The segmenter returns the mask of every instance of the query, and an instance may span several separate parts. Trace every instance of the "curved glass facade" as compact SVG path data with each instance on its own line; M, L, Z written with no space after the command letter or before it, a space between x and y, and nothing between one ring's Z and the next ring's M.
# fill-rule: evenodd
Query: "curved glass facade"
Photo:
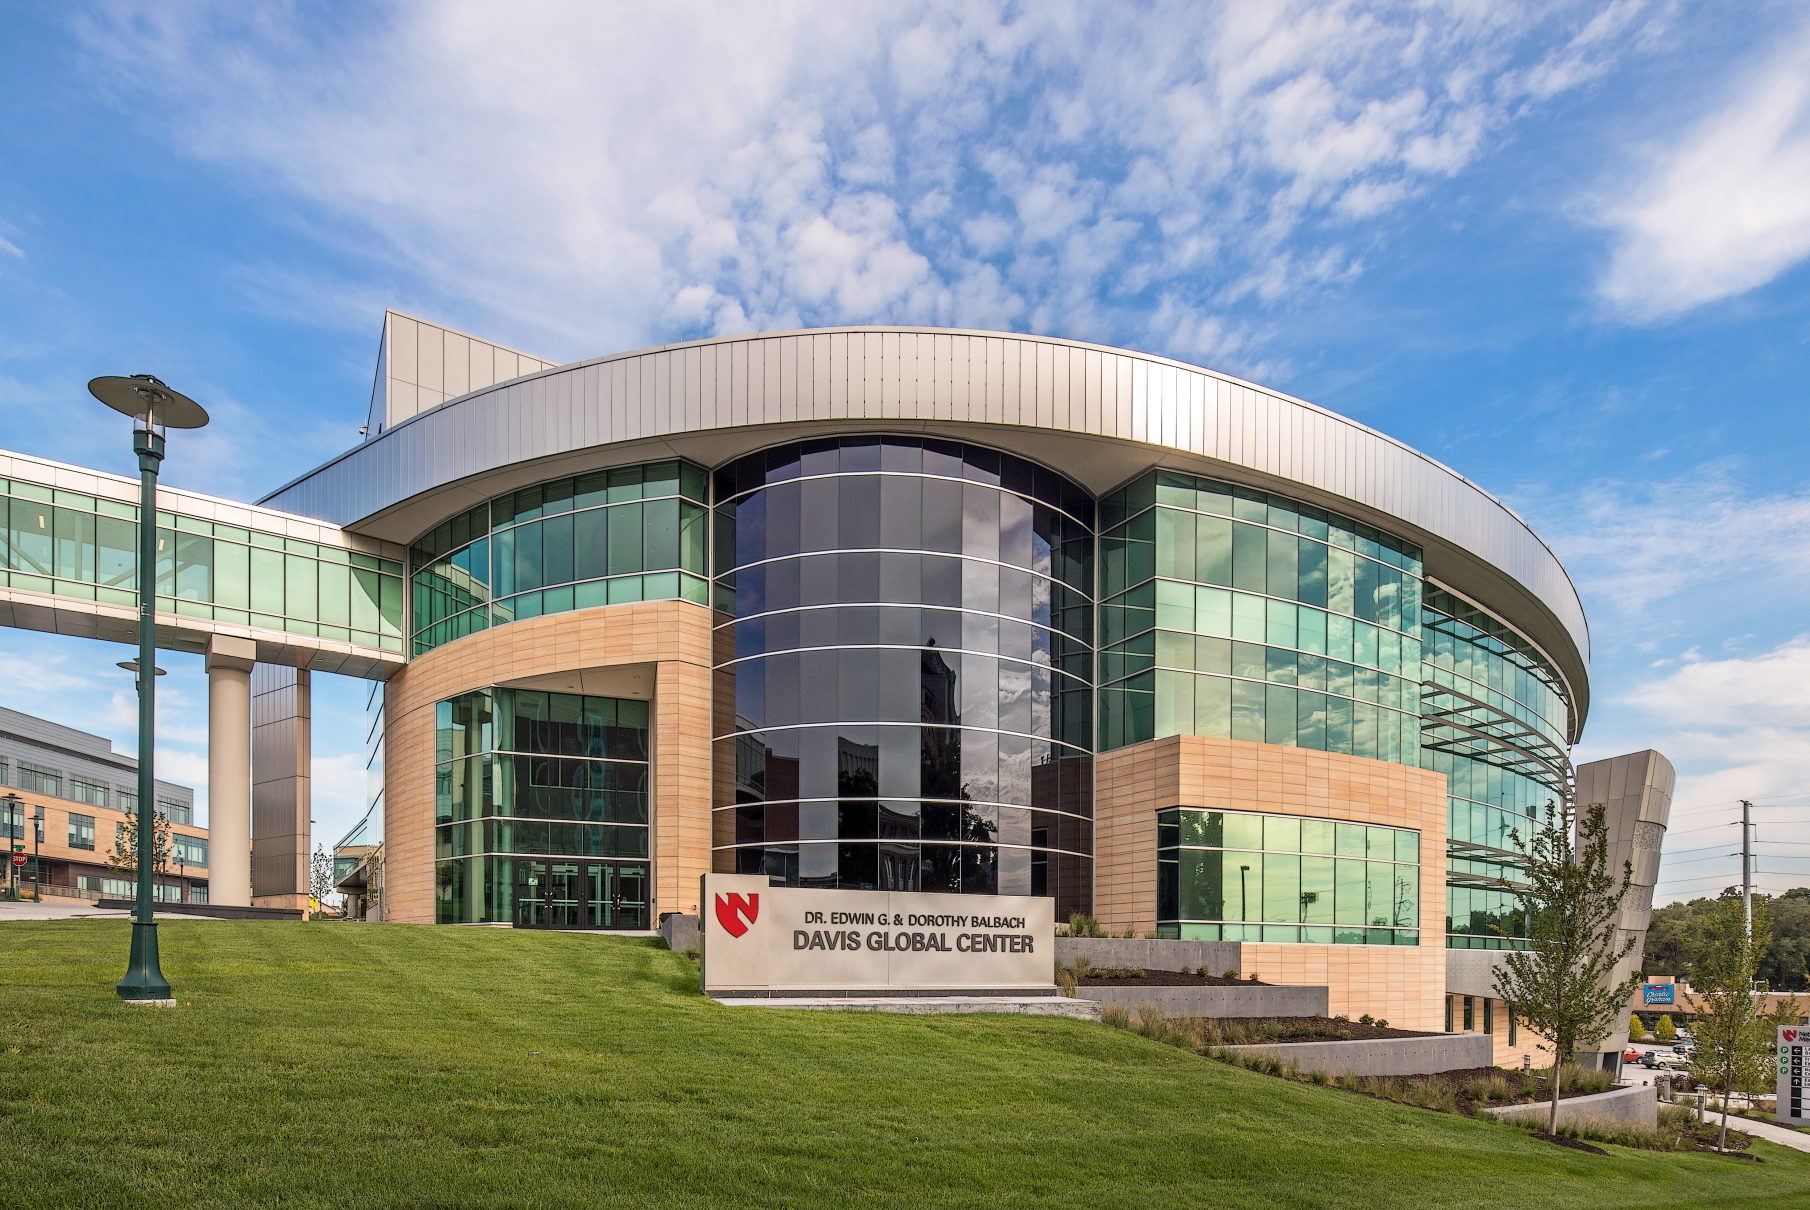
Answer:
M412 548L412 649L415 654L488 627L544 614L614 604L675 598L708 603L707 473L691 463L669 461L619 468L538 484L492 500L431 530Z
M438 703L436 725L436 882L439 922L511 922L534 927L646 927L649 755L649 704L643 701L499 688L481 690ZM635 886L624 902L623 881Z
M1540 652L1499 620L1447 591L1430 589L1422 611L1425 640L1424 767L1446 773L1449 792L1448 943L1455 948L1509 948L1522 933L1517 888L1522 854L1547 804L1565 801L1572 772L1567 741L1571 703L1560 678Z
M1292 943L1418 945L1420 883L1418 830L1277 814L1177 809L1158 813L1158 935L1185 939Z
M1100 747L1103 751L1174 733L1216 736L1292 745L1413 764L1419 744L1421 562L1418 549L1357 522L1264 492L1172 471L1152 471L1101 503Z
M722 667L734 680L735 730L717 737L735 760L734 800L717 805L715 831L719 869L768 874L789 885L1055 896L1059 915L1088 908L1091 896L1093 545L1091 496L1049 470L994 450L935 439L866 436L799 443L748 456L717 472L718 605L733 606L734 656Z

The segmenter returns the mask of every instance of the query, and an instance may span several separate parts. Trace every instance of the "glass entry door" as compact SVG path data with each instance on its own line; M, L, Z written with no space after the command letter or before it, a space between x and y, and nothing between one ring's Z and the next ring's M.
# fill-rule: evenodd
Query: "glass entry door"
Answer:
M520 928L645 930L648 926L648 868L645 862L610 862L517 858L514 925Z

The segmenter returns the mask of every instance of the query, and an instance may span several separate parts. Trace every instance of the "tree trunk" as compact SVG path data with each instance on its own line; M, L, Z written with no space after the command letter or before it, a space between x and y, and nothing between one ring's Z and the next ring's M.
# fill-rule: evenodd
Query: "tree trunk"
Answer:
M1556 1136L1558 1119L1560 1092L1560 1085L1562 1073L1562 1060L1555 1049L1555 1061L1553 1070L1548 1133Z

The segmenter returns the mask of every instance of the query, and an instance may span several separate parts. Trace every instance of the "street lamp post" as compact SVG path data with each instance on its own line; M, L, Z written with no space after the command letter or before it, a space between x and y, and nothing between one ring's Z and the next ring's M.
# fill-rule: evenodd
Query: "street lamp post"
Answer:
M128 971L116 986L117 995L129 1004L173 1006L170 985L161 973L153 905L153 866L155 858L155 736L156 484L160 464L165 454L164 430L198 428L208 423L205 409L148 374L129 377L102 377L89 381L89 390L100 402L134 419L134 448L140 471L137 577L139 650L135 675L139 703L138 720L137 884Z
M41 805L36 807L32 818L34 834L33 853L34 902L42 904L42 872L40 851L43 835L43 825L45 817L44 809Z
M23 799L15 791L8 791L0 800L6 804L5 831L7 852L5 858L7 865L7 896L16 901L18 897L16 867L12 864L11 857L16 850L13 844L13 829L16 819L20 828L20 841L23 837Z

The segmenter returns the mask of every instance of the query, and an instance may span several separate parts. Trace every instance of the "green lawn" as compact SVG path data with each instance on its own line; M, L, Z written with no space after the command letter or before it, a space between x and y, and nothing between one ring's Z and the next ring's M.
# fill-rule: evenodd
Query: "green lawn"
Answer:
M499 930L296 923L182 922L162 924L163 967L183 1005L174 1011L127 1008L113 997L128 939L124 922L0 923L0 1205L289 1207L892 1206L1471 1208L1621 1207L1810 1206L1810 1156L1757 1143L1766 1163L1616 1150L1606 1158L1559 1149L1512 1130L1255 1075L1094 1024L987 1016L922 1018L721 1008L699 998L690 963L645 941Z

